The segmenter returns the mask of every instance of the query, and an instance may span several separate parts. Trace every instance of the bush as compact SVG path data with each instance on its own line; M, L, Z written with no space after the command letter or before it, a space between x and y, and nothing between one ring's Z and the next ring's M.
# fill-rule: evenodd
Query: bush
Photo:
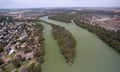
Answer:
M0 61L0 65L4 64L4 62L1 58Z
M0 52L3 52L3 48L0 48Z
M17 68L19 68L21 65L19 60L18 59L14 59L16 60L13 60L13 65Z
M36 63L33 63L27 68L28 72L41 72L40 64L36 65L34 64Z

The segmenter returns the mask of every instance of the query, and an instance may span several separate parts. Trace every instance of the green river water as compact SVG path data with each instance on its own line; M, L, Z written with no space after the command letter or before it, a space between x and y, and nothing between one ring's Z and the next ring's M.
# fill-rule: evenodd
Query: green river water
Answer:
M69 23L69 24L62 22L48 19L48 18L46 15L45 17L41 17L40 19L58 25L63 26L72 33L75 38L77 43L76 48L76 56L72 65L70 65L67 63L65 61L64 57L61 55L60 50L57 44L55 39L52 36L51 29L53 28L49 25L44 23L41 24L44 26L44 30L43 34L45 39L45 61L42 65L42 72L120 72L120 54L119 54L105 43L101 40L95 35L82 28L79 27L73 23Z

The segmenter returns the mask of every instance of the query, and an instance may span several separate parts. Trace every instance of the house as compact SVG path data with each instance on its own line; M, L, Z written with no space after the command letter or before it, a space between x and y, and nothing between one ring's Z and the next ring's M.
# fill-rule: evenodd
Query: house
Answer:
M15 49L13 48L10 50L8 55L10 55L14 53L15 51Z
M25 55L26 60L28 60L33 59L34 55L33 57L33 52L30 52Z

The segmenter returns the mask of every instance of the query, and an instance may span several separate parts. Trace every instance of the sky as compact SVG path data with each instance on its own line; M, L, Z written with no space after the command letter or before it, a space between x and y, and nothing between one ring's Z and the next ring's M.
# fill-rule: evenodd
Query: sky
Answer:
M0 0L0 8L32 8L47 7L120 7L120 0Z

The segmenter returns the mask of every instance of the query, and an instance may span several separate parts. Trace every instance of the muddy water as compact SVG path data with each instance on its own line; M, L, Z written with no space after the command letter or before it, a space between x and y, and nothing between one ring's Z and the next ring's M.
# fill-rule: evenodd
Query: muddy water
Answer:
M51 26L47 24L43 23L42 23L44 26L45 27L44 32L45 44L46 52L45 57L45 61L42 66L42 72L120 72L120 54L119 54L110 47L105 43L101 40L95 35L91 33L84 29L77 26L73 23L66 24L66 23L58 21L48 19L47 16L46 17L42 17L39 19L58 25L63 26L72 33L75 38L77 43L76 50L76 56L73 65L70 65L65 62L65 60L61 54L58 46L56 42L52 36L51 31Z

